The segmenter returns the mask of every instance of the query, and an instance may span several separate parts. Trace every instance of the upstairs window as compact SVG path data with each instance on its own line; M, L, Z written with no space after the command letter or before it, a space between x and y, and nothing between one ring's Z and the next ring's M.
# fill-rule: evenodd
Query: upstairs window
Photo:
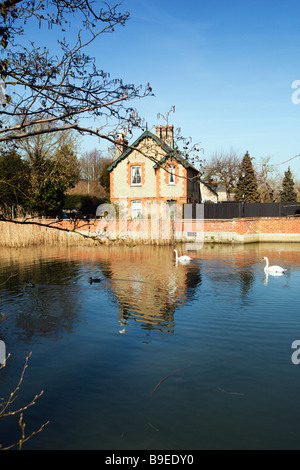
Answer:
M135 165L137 166L131 166L131 185L141 185L141 166Z
M168 181L169 184L175 184L175 166L173 165L169 165L168 172L169 172L168 175L169 178Z

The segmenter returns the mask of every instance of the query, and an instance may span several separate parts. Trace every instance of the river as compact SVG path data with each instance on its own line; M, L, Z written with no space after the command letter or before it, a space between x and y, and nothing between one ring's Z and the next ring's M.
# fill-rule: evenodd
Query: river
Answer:
M300 248L298 244L205 245L201 248L191 244L178 247L179 254L189 254L193 260L185 266L175 261L172 247L141 246L131 247L96 247L0 249L0 340L10 355L4 368L0 370L0 398L6 399L18 383L27 356L31 353L17 399L11 406L12 410L29 403L42 389L44 394L24 412L27 436L49 421L41 432L35 435L24 444L24 449L134 449L138 450L258 449L300 449L300 427L298 398L300 386L300 366L296 349L292 349L292 343L300 338ZM0 443L4 446L17 442L20 436L17 414L0 420ZM268 256L271 264L278 264L288 268L287 275L273 277L264 273L262 256ZM88 283L90 277L102 279L99 283ZM26 281L32 281L36 287L27 287Z

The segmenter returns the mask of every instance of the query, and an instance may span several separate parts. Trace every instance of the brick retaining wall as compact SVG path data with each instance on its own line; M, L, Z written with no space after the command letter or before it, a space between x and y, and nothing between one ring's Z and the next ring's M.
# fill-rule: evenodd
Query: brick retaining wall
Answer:
M229 242L231 237L233 242L240 242L269 241L287 241L300 242L300 218L296 217L274 217L270 218L254 218L236 219L220 221L214 221L206 220L204 223L205 240L208 241L209 236L212 237L216 236L221 240L225 241L226 236Z
M209 242L238 243L245 243L262 241L275 242L300 242L300 217L275 217L269 218L245 218L225 220L215 220L207 219L203 221L189 220L179 220L171 221L171 226L163 222L156 226L154 221L151 229L151 220L143 220L137 219L132 221L122 220L109 223L106 219L101 219L89 224L78 221L76 229L83 232L102 233L103 237L110 234L109 238L136 238L147 238L158 239L171 237L179 241L183 241L192 240L196 238L200 241ZM65 228L74 229L74 223L69 221L65 221L59 224Z
M191 242L220 243L284 242L300 242L300 217L294 216L290 217L254 218L243 218L226 220L222 219L159 221L136 219L131 221L124 220L108 221L104 219L88 222L80 220L76 221L66 220L59 222L55 220L35 220L30 222L46 225L46 229L42 225L23 224L21 220L19 224L1 221L0 228L0 246L25 246L33 244L49 244L56 245L65 244L74 245L82 243L82 237L62 231L55 230L49 227L58 227L64 230L81 232L85 235L97 236L103 240L113 240L120 239L130 241L140 240L144 243L165 244L175 241L180 242L187 241Z

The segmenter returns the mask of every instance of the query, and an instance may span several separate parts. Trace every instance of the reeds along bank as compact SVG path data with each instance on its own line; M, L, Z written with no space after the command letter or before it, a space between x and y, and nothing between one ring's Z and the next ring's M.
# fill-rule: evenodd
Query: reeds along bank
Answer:
M95 242L91 239L83 237L79 234L41 225L36 225L28 223L0 222L0 246L5 247L22 247L38 245L56 246L61 245L69 246L76 245L93 245Z

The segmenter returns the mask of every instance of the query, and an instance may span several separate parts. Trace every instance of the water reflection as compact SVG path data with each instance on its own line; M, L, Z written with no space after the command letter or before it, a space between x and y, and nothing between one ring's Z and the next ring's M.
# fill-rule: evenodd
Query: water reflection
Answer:
M156 251L156 255L147 252L141 257L139 252L132 251L131 253L125 250L122 254L109 260L109 265L102 270L110 281L110 291L118 306L119 314L120 332L124 333L130 319L139 322L143 329L148 330L154 329L169 333L174 331L174 311L195 297L197 289L201 284L201 278L200 265L195 263L187 265L177 264L169 250Z
M269 279L269 275L272 279L272 277L281 277L286 275L283 273L275 272L271 272L265 271L265 276L263 280L263 284L266 285L268 285Z
M120 247L106 250L78 248L70 250L66 249L36 249L2 250L0 260L1 266L0 285L0 309L5 319L1 328L1 338L9 340L9 336L13 330L13 336L25 342L29 343L40 338L59 338L65 333L71 333L82 320L82 316L89 317L90 309L96 308L111 315L111 308L107 301L107 295L118 308L119 333L124 333L129 321L137 322L147 333L153 329L166 333L174 332L175 310L196 299L202 281L200 264L196 262L189 265L176 264L173 251L168 248L162 249L155 247L136 247L135 249ZM101 283L96 284L88 282L90 277L103 279ZM88 301L91 307L87 307Z
M34 289L26 290L22 297L22 304L17 303L18 309L15 324L19 331L18 336L27 342L30 341L35 337L52 337L56 338L63 332L72 332L74 325L79 320L80 312L77 304L81 302L74 294L71 289L48 285L37 285Z
M239 274L240 278L240 282L241 294L242 298L246 298L249 293L252 289L255 278L255 277L254 273L249 270L241 270Z
M1 331L1 337L9 337L13 328L14 336L27 343L31 342L34 338L57 338L64 332L71 332L80 317L80 296L74 294L74 280L78 276L79 268L78 263L69 260L44 257L41 252L36 258L35 250L19 250L18 258L11 258L11 253L7 253L7 258L1 259L1 271L0 282L1 286L0 307L2 316ZM32 283L27 280L32 279Z
M295 408L299 384L299 368L291 360L291 345L299 328L299 306L300 251L296 245L247 246L206 246L192 253L193 261L188 265L176 265L171 249L155 247L113 248L32 249L0 251L0 340L6 343L8 353L13 353L13 363L4 369L1 378L1 387L10 390L10 383L18 383L18 364L23 363L24 349L33 348L34 358L24 390L31 399L38 390L45 389L46 393L39 405L31 409L29 420L34 431L48 418L52 426L27 444L33 448L48 449L122 449L219 448L254 448L299 447L299 422ZM276 263L291 268L284 281L268 276L268 287L263 286L264 268L260 258L266 254ZM15 442L16 431L5 424L0 431L9 441ZM88 284L89 277L102 278L99 284ZM36 288L25 288L25 281L32 279ZM149 345L144 335L158 338ZM170 373L180 369L181 380ZM151 392L157 384L161 384L152 397ZM85 400L81 400L83 384Z
M129 322L136 322L147 334L152 330L173 334L175 326L175 313L185 306L195 304L201 301L201 309L213 307L213 299L222 297L230 306L233 302L240 307L253 300L251 295L257 278L267 286L271 273L264 274L262 256L267 255L275 262L283 262L288 267L300 265L300 252L297 245L256 245L249 246L218 246L206 245L199 250L195 246L190 264L176 263L172 247L155 247L143 246L131 248L122 246L106 247L50 248L2 249L0 253L0 313L5 321L1 321L0 339L6 341L10 333L28 343L35 338L57 338L63 334L72 332L85 316L89 315L88 301L92 298L98 309L114 317L116 307L120 333L125 333ZM102 278L101 284L89 285L88 281L89 277ZM35 283L35 288L25 288L27 279ZM201 300L206 299L206 308ZM109 303L112 299L114 311Z

